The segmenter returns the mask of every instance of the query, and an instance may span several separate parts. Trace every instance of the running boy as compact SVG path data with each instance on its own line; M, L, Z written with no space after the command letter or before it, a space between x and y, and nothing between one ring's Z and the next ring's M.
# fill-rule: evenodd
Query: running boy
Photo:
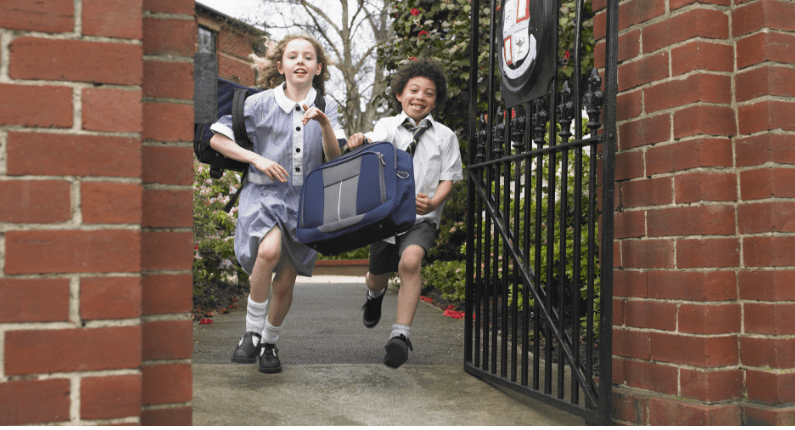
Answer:
M327 67L328 57L318 42L311 35L287 35L267 56L268 61L260 80L268 90L246 98L244 110L246 130L253 144L253 151L243 149L234 142L231 117L226 115L211 127L215 134L211 140L212 147L228 157L250 163L248 178L242 189L235 239L235 253L243 269L250 274L251 291L248 300L245 333L233 353L231 361L241 363L259 362L259 371L265 373L281 372L281 365L275 344L280 334L282 324L290 308L297 274L311 276L317 255L315 251L299 243L295 236L300 191L304 174L321 163L324 155L330 160L336 158L340 152L335 130L339 129L337 121L337 104L327 97L325 113L313 105L318 92L324 94L324 81L330 77ZM269 311L268 299L271 288L273 296Z
M385 365L396 369L407 361L409 349L413 349L410 339L411 325L416 312L421 292L421 263L434 243L444 203L451 191L454 181L464 179L458 141L454 131L432 119L431 111L446 100L447 92L447 81L440 63L428 58L421 58L404 64L396 73L392 81L392 94L403 110L400 114L379 120L369 134L356 133L349 138L348 145L352 148L362 145L366 138L372 141L388 141L398 148L413 154L417 218L414 226L405 233L387 241L380 241L370 245L369 270L365 278L368 290L363 316L364 326L374 328L381 319L381 306L391 273L397 271L400 278L396 320L386 346Z

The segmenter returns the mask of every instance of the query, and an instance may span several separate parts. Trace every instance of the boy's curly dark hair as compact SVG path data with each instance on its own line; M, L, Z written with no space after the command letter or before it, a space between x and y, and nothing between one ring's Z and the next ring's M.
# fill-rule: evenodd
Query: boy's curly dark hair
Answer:
M401 66L393 76L391 83L391 91L393 100L398 107L400 104L397 99L397 95L402 93L409 80L419 76L424 77L432 81L436 87L436 105L435 110L445 102L447 98L447 80L441 64L437 60L424 56L417 59L409 61Z

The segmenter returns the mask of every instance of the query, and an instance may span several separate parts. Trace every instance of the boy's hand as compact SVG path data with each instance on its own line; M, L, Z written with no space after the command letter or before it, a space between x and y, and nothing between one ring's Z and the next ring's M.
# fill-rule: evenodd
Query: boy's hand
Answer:
M424 193L418 193L416 200L416 213L419 215L424 215L432 212L438 207L434 205L432 200Z
M365 143L366 139L363 133L356 133L354 134L348 138L347 143L348 148L351 150L363 145Z
M260 156L258 156L252 163L256 169L265 174L273 181L286 182L286 180L289 176L285 168L273 161Z
M302 124L305 125L311 120L317 120L321 125L330 124L328 118L323 111L315 107L310 107L304 103L303 108L305 112L302 118Z

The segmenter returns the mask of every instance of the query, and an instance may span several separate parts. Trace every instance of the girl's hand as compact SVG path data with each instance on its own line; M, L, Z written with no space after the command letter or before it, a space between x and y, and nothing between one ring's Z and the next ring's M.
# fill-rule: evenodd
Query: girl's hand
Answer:
M432 212L437 208L433 205L433 201L424 193L418 193L416 200L416 213L419 215L424 215Z
M350 150L352 150L364 144L366 140L366 139L363 133L355 133L349 137L347 141L347 145Z
M323 111L315 107L310 107L304 103L303 108L305 112L302 118L302 124L305 125L311 120L316 120L322 125L331 124L328 118Z
M260 156L258 156L252 163L256 169L265 174L273 181L286 182L289 176L285 168L273 161Z

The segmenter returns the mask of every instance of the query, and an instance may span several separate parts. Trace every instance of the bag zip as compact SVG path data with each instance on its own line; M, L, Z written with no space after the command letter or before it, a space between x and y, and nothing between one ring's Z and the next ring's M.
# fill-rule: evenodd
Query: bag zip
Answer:
M380 184L381 200L382 204L386 202L386 197L384 167L386 164L384 160L383 156L380 152L376 152L380 162L379 165L379 176Z

